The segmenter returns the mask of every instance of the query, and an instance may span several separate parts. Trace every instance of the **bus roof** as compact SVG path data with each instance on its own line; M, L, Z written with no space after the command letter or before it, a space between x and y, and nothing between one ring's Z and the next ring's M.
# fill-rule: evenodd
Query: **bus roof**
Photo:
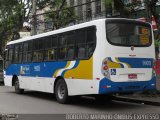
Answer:
M32 40L34 39L43 37L56 34L66 32L71 30L75 30L81 28L93 25L97 25L97 23L104 21L107 19L113 19L126 20L139 21L134 19L120 18L102 18L104 19L99 19L83 23L78 24L71 26L67 26L69 27L62 28L52 31L51 31L44 33L32 36L31 36L24 38L8 42L7 45L18 43L27 41Z

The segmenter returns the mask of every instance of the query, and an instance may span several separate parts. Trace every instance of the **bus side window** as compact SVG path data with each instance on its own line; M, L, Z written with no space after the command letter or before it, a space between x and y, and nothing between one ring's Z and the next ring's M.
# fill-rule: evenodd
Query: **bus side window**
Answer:
M67 59L71 60L74 59L74 48L71 48L71 46L68 50L67 55Z
M55 60L56 58L56 49L54 48L49 50L48 49L48 54L47 57L48 55L48 60Z
M93 54L95 46L94 44L88 44L87 47L87 57L89 57Z
M78 58L81 59L85 58L85 46L79 46L78 49Z
M13 59L13 49L9 49L6 51L6 54L7 58L6 56L5 68L6 68L12 63Z
M67 41L67 57L65 57L69 60L73 60L75 57L75 33L77 32L74 31L70 31L72 32L67 33L66 37Z
M60 47L59 55L59 59L64 60L66 56L67 47L66 49L66 47L62 47L61 49Z
M77 58L80 59L85 59L86 57L86 29L79 29L81 30L77 30L77 40L76 38L77 42L76 40L77 48L77 53L78 51L77 55Z
M5 52L5 57L4 55L5 63L4 62L5 70L8 66L8 61L9 57L8 59L9 55L8 54L9 50L7 49Z
M13 62L16 63L20 62L19 61L19 46L20 48L19 44L16 44L14 48L14 58Z
M13 49L9 49L9 59L8 59L11 64L13 60Z
M66 59L67 49L67 45L66 47L67 43L67 37L66 33L64 33L60 35L59 38L59 57L57 57L61 60L65 60Z
M43 52L41 51L37 51L33 52L33 62L43 61Z
M26 41L24 44L23 42L23 60L22 58L23 62L27 62L27 56L28 44Z

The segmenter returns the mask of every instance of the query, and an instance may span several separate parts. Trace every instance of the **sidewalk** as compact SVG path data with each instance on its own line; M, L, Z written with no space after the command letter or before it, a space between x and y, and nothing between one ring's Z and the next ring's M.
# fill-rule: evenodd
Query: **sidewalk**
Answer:
M115 100L130 102L145 104L160 106L160 75L157 75L157 81L156 85L157 91L152 91L145 93L137 93L130 95L119 95L115 97Z

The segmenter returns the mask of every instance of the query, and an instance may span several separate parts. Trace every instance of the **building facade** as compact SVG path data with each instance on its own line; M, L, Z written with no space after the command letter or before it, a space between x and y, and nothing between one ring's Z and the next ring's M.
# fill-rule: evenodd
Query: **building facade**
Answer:
M119 11L118 13L114 8L114 4L106 5L104 2L108 0L66 0L68 8L72 7L76 16L77 16L76 21L77 22L71 23L68 25L72 25L76 23L80 23L96 19L110 17L120 17ZM49 10L49 7L47 7L43 10L37 11L37 14L41 14L43 15L37 15L37 34L46 32L52 30L53 26L51 21L46 21L44 15L42 13L44 13ZM146 17L146 14L144 8L144 1L146 0L122 0L125 5L128 5L136 1L140 1L141 3L140 5L135 7L136 12L132 13L131 18L137 18ZM160 0L159 0L158 4L160 4ZM65 27L64 25L63 27Z
M75 22L79 23L84 22L91 20L100 18L104 18L106 17L105 12L106 14L105 9L105 0L67 0L67 5L68 7L72 7L75 9L73 9L75 12L76 17L77 15L77 21ZM38 15L44 13L49 10L49 7L47 7L42 10L38 10L37 13L38 14L37 17L37 24L36 28L37 34L43 33L48 31L52 30L52 23L49 21L45 21L45 19L44 15ZM71 24L72 26L72 23Z
M95 19L105 17L105 0L67 0L67 3L69 7L73 7L75 8L75 12L78 17L80 21L88 21L90 19Z

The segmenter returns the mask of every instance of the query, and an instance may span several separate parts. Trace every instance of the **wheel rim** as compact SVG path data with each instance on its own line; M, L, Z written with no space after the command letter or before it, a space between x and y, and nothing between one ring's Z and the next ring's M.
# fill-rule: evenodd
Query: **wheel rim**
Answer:
M59 85L58 90L58 97L61 99L63 99L65 95L65 86L63 85Z

